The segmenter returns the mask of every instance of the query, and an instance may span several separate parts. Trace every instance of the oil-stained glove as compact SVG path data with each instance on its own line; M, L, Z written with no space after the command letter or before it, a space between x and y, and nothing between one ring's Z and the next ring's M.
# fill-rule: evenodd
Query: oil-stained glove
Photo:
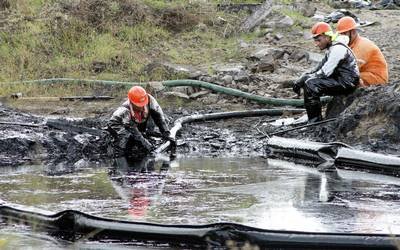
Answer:
M296 82L294 82L292 87L294 92L298 95L300 95L301 88L300 85L296 84Z
M157 148L147 140L143 140L143 143L142 141L143 146L146 150L147 152L151 152L155 150Z
M175 138L172 137L170 133L170 131L165 131L162 135L163 139L170 142L172 147L175 147L176 146L176 142Z
M303 73L294 83L294 84L300 86L298 87L303 87L305 82L310 78L310 74L306 73Z
M301 86L302 87L303 87L306 80L310 78L310 75L306 73L303 73L298 79L294 81L293 86L293 88L292 86L294 92L298 95L300 95Z

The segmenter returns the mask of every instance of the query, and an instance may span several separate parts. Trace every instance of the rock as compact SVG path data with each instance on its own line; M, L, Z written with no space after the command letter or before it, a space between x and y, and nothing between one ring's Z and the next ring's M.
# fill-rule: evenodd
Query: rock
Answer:
M211 94L211 93L201 98L201 102L204 104L208 105L209 104L213 104L217 103L219 99L219 95L215 94Z
M260 5L261 4L253 3L236 3L238 4L230 3L226 3L228 4L220 3L222 4L218 4L217 7L219 11L231 12L236 13L242 11L254 12Z
M222 74L225 75L227 74L232 75L236 75L243 72L245 70L245 66L241 64L226 64L222 65L215 65L212 67L214 71L218 74Z
M250 79L249 74L248 74L244 71L243 71L239 73L233 77L233 80L237 82L249 82Z
M324 21L325 16L321 14L315 14L315 15L311 17L311 20L315 22L319 22Z
M249 46L249 44L242 40L240 40L239 43L239 47L242 48L248 48Z
M221 144L217 143L210 143L210 146L215 149L221 149L223 146Z
M282 80L276 83L278 84L283 88L291 88L293 85L294 80L297 80L295 79L284 79L286 80Z
M260 87L254 84L252 84L248 86L248 91L252 93L254 92L255 93L259 88Z
M200 76L199 79L201 81L212 83L215 83L216 81L216 77L214 76Z
M290 54L289 59L294 60L296 62L297 62L303 59L304 58L308 58L308 52L304 50L300 49L297 49L295 50Z
M286 16L278 22L276 22L276 28L284 28L282 29L290 27L294 25L294 23L293 19L288 16Z
M205 74L201 71L197 70L195 71L193 71L189 72L189 78L192 79L197 79L201 76Z
M272 0L266 0L263 4L258 7L256 11L252 12L254 13L248 17L243 23L240 28L240 31L244 32L248 32L258 25L271 13L272 9Z
M185 99L187 100L191 98L186 94L180 92L176 92L172 91L173 92L164 92L164 95L168 97L171 97L169 96L180 98Z
M233 80L233 77L230 75L226 75L222 77L222 81L223 81L225 85L231 84Z
M73 164L74 168L79 169L90 167L90 162L84 159L81 159L79 160Z
M250 69L253 73L261 72L265 72L267 71L272 73L273 72L274 72L276 65L274 58L271 56L263 58L260 62L252 65Z
M277 25L275 21L269 21L267 22L266 22L260 25L260 28L267 28L268 31L271 31L276 28L276 24ZM268 33L270 32L265 32Z
M163 82L158 81L154 81L152 82L148 82L148 88L150 89L150 93L151 92L157 91L155 92L161 91L166 88L164 86L162 83Z
M196 28L200 31L207 31L207 25L203 23L200 23L196 25Z
M312 6L310 2L303 2L299 3L295 3L294 5L295 9L300 12L303 16L307 17L311 17L315 15L317 8Z
M279 40L281 40L284 36L282 34L278 33L274 35L274 39Z
M93 61L92 63L91 70L95 73L100 73L107 69L107 64L104 62L97 61Z
M164 62L153 62L146 65L143 70L146 74L151 75L156 74L154 75L159 75L161 74L167 76L165 77L170 77L178 75L183 76L189 77L189 75L193 72L199 71L197 70L192 68L192 67L184 65L181 65Z
M261 60L266 57L272 56L275 59L281 59L286 51L282 49L274 48L263 48L257 50L248 57L246 58L249 60L253 61L257 61Z
M201 91L194 93L189 96L189 98L194 99L201 97L210 93L210 91L206 90L202 90L204 91Z

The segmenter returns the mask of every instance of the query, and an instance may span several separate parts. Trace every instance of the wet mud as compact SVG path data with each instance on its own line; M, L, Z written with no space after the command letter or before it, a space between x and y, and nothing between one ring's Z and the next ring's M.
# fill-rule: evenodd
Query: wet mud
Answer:
M1 137L0 142L0 166L20 165L25 163L46 162L52 165L66 165L71 166L80 161L97 161L112 158L111 138L105 128L109 117L107 112L92 118L77 119L65 118L55 118L29 114L6 107L1 105L0 114ZM360 89L343 101L347 105L341 113L337 114L338 120L321 125L288 132L279 136L300 139L307 139L320 142L328 142L341 141L359 149L377 152L396 154L400 148L400 105L399 82L388 86L364 89ZM272 126L270 122L282 117L271 117L265 116L236 119L217 120L185 124L177 134L178 144L177 153L183 155L216 157L239 156L260 156L265 155L267 135L290 126ZM178 108L166 108L165 112L170 121L170 128L174 120L187 115L221 112L220 108L210 108L210 110L194 110Z
M395 83L388 86L383 86L364 89L359 89L351 96L346 98L353 99L345 110L337 116L337 120L324 126L317 127L310 134L309 138L319 141L326 142L340 141L356 147L360 149L372 151L376 152L389 153L398 155L400 148L400 83ZM301 136L304 136L308 133L305 133Z
M0 166L8 166L45 161L49 163L56 164L60 162L65 162L74 163L81 159L99 160L107 156L108 135L99 127L102 123L98 120L84 119L69 120L65 119L52 119L48 117L33 115L21 112L2 106L0 109L0 124L1 128L0 151Z

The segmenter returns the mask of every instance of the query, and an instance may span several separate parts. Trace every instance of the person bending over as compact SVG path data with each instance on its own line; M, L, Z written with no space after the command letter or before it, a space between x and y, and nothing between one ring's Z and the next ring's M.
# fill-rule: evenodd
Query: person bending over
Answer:
M109 130L114 139L114 150L116 154L115 157L119 157L123 155L131 157L133 154L137 154L137 157L141 157L153 151L155 147L148 139L147 134L154 132L154 123L158 127L163 139L171 141L172 144L175 140L170 136L170 132L167 126L165 117L162 109L154 97L149 94L141 86L133 86L128 92L128 98L120 107L115 110L109 121L108 131Z

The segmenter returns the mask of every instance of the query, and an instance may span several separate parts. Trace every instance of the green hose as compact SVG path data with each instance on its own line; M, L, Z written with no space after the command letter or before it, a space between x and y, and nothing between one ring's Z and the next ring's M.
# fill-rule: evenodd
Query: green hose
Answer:
M254 101L258 103L271 105L274 106L292 106L299 107L304 105L304 101L300 99L269 98L245 92L235 89L229 88L214 84L206 82L195 80L184 79L182 80L172 80L162 81L162 85L165 87L169 87L186 86L197 87L209 89L216 92L234 96L241 97ZM128 86L137 85L146 86L146 83L130 82L121 81L101 80L80 79L68 78L52 78L50 79L45 79L22 81L10 82L7 84L15 84L20 83L27 84L32 83L47 84L51 84L60 82L69 83L93 83L109 85L124 85ZM329 97L324 97L320 99L324 103L328 102L333 98Z
M163 85L167 87L186 86L199 87L209 89L221 93L234 96L241 97L263 104L267 104L275 106L287 106L285 105L298 107L304 105L304 101L301 99L295 99L273 98L269 98L257 95L252 94L235 89L225 87L210 83L196 80L169 80L167 81L163 81ZM323 97L321 101L325 103L331 100L331 97Z

